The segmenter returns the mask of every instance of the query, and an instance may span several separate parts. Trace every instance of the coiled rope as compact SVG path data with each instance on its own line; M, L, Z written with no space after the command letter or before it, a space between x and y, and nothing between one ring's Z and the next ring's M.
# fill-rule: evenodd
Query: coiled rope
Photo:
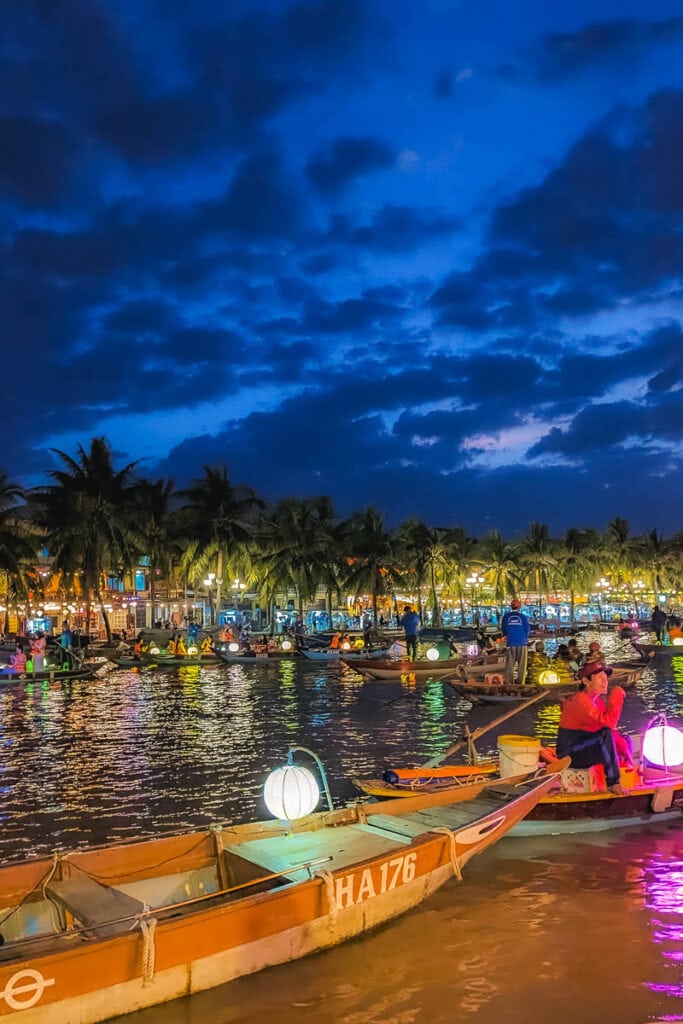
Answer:
M333 925L336 920L338 911L335 886L333 873L326 870L320 870L315 872L315 876L321 879L325 886L328 908L328 914Z
M462 881L462 869L457 854L455 835L448 827L438 827L431 830L435 833L447 836L449 840L449 850L451 863L453 867L454 876L458 881Z
M155 932L157 921L156 917L150 917L149 907L145 906L144 911L136 917L133 927L138 923L140 928L143 939L142 964L142 973L143 987L147 987L154 982L156 953Z

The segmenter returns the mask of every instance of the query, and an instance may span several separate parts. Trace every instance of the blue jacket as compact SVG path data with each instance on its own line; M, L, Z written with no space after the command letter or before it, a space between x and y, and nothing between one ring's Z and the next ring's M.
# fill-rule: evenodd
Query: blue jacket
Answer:
M417 636L419 631L420 623L418 612L406 612L399 620L404 629L406 636Z
M503 617L501 627L507 643L508 647L522 647L527 645L530 632L530 624L528 618L520 610L510 610Z

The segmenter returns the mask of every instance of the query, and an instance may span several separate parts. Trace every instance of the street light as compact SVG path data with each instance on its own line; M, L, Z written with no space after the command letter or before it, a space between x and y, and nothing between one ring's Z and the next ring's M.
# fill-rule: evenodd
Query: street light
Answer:
M474 572L466 579L466 583L471 586L472 590L473 620L475 625L479 626L479 614L477 604L477 587L481 585L485 581L485 577Z
M606 592L610 589L611 585L609 581L604 576L595 584L599 616L601 623L603 620L603 612L599 594L603 593L606 597Z

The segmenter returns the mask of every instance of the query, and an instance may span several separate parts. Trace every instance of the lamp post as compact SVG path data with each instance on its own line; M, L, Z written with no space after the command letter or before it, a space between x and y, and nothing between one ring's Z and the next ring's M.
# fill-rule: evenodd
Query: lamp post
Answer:
M607 579L604 576L599 580L595 584L600 623L603 621L603 611L600 598L601 593L606 596L606 592L609 590L611 585Z
M207 590L209 599L210 617L210 625L212 626L215 624L214 619L214 611L212 587L216 578L215 573L208 573L207 578L203 579L203 584Z
M472 590L473 619L474 625L479 626L479 613L477 603L477 587L481 585L485 580L485 577L474 572L472 572L470 576L466 579L466 583L471 586Z

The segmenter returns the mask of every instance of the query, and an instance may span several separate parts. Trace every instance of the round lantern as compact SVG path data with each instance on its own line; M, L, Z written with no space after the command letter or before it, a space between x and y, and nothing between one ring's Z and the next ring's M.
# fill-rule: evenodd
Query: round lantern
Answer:
M439 653L438 649L434 647L429 647L426 652L426 656L428 660L433 661L439 660Z
M196 645L190 645L187 650L188 656L196 656L198 653L198 649Z
M555 685L560 682L558 674L554 671L545 669L539 673L539 683L545 685Z
M160 648L156 645L151 645L149 648L149 653L153 655L156 655L160 653Z
M272 771L266 780L264 788L264 801L268 809L277 819L292 820L304 817L312 812L318 804L320 793L315 776L306 768L295 765L286 765Z
M345 640L342 644L341 646L343 650L347 651L351 650L351 643L347 640Z
M233 641L228 644L228 648L229 652L234 653L238 652L240 648L240 644L235 641Z
M642 749L643 757L652 764L662 767L671 767L683 764L683 732L669 725L660 723L649 727L644 736Z
M284 640L283 640L281 645L282 649L288 651L292 649L292 644L290 640L286 639Z
M674 637L672 640L672 645L675 646L683 646L683 637Z

